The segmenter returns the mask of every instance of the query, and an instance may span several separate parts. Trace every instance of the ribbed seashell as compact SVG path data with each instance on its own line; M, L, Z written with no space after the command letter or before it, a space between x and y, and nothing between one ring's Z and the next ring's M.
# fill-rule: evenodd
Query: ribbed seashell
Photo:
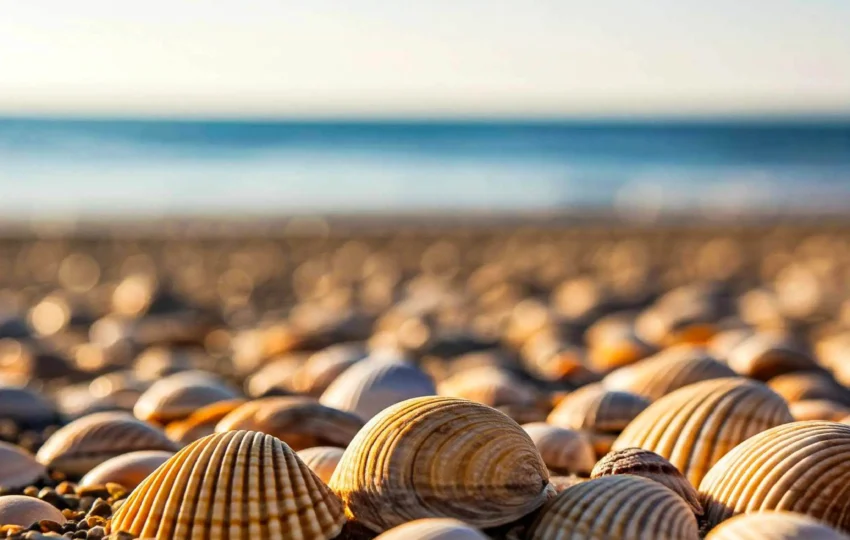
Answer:
M828 400L813 400L796 401L788 406L793 417L796 421L811 420L841 421L845 417L850 415L850 407Z
M205 406L192 413L188 418L169 423L165 428L165 433L170 439L183 445L188 444L208 435L215 433L215 427L222 418L245 403L246 399L233 399L214 403Z
M393 528L379 535L375 540L488 540L488 537L478 530L456 519L446 518L425 518L406 523Z
M692 510L679 496L663 485L648 479L631 475L613 475L599 478L580 483L563 491L545 505L530 528L528 536L529 540L553 540L571 538L602 540L697 540L699 536L698 524Z
M345 343L331 346L314 353L306 361L294 374L292 383L293 389L297 392L317 397L321 395L334 380L338 376L351 366L367 356L367 351L362 343Z
M506 524L528 514L544 503L555 491L549 485L546 467L531 439L520 426L503 414L489 407L466 400L443 397L422 397L408 400L390 407L375 416L357 435L346 450L329 484L346 504L348 515L374 531L380 532L415 519L431 517L448 517L460 519L473 526L483 528Z
M742 342L730 352L728 359L729 366L738 374L759 380L766 381L773 377L787 373L803 371L816 371L821 369L810 355L783 337L772 334L759 333L752 336Z
M10 386L0 386L0 420L10 420L19 425L42 426L55 422L58 418L55 408L45 399L31 390L22 387Z
M62 524L66 523L66 519L58 509L50 504L38 498L21 495L6 495L0 497L0 524L5 525L18 525L24 527L28 527L35 523L43 520L47 520Z
M143 450L155 450L176 451L177 447L162 431L123 412L103 412L93 414L74 421L55 432L38 451L36 459L49 468L61 471L69 476L76 477L82 476L101 463L113 457L129 452Z
M167 377L156 382L141 395L136 404L133 411L135 416L141 420L162 424L186 418L199 408L216 402L234 399L239 397L236 391L218 377L210 373L201 371L185 371Z
M36 460L34 456L25 450L15 445L0 441L0 488L15 489L32 485L38 480L47 476L47 469Z
M672 347L643 360L616 370L605 377L602 382L606 388L624 391L643 396L653 401L679 388L699 381L735 376L735 372L709 355L703 347L684 344Z
M741 514L723 522L715 528L706 536L706 540L848 540L848 536L808 516L792 512L776 511L760 511L746 514Z
M239 406L220 420L216 426L215 431L220 433L225 431L240 430L257 431L270 434L282 440L295 451L316 446L333 446L346 447L363 426L363 422L357 415L322 405L312 398L294 397L273 397L254 400Z
M605 476L629 474L646 478L657 482L665 486L680 496L691 508L695 515L702 515L703 511L697 491L688 481L677 468L666 459L653 452L637 448L629 448L613 452L603 458L594 466L590 476L596 478Z
M793 421L785 401L763 384L741 378L725 378L700 382L682 388L657 400L631 422L612 446L614 451L629 448L640 448L654 452L669 460L694 486L698 486L706 472L722 457L738 444L750 437L772 427Z
M134 489L149 475L174 455L174 452L150 450L152 451L139 451L126 453L107 460L90 470L79 482L80 486L104 485L109 482L119 484L128 490Z
M437 391L439 395L466 399L493 407L498 407L504 405L531 405L537 402L537 396L534 388L520 380L508 372L496 368L483 367L457 373L437 385Z
M344 452L342 448L330 446L322 446L320 447L313 447L300 450L297 453L304 463L325 483L329 483L332 476Z
M542 422L536 422L522 425L534 443L549 470L556 474L573 474L586 475L592 470L596 460L594 449L588 436L579 431L558 427Z
M288 539L330 539L339 534L345 521L344 511L340 501L285 444L272 436L256 432L233 431L208 436L187 446L162 465L139 485L112 518L111 531L124 531L139 537L168 538L178 540L200 537L226 540L239 538Z
M778 426L753 436L736 447L712 467L699 486L707 523L711 528L736 514L765 510L792 511L808 515L845 532L850 531L850 497L847 490L850 485L850 426L838 423L819 421L803 421Z
M323 405L345 411L353 412L366 421L387 407L408 399L436 394L436 389L430 377L413 364L389 357L378 356L368 358L353 365L335 379L322 395L320 401Z
M807 400L827 400L846 405L850 405L850 390L840 385L829 373L815 372L796 372L777 376L768 381L767 385L790 403Z

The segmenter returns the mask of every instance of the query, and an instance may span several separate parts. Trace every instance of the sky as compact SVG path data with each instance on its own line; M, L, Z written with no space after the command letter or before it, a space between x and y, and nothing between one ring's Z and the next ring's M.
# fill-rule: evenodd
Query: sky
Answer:
M415 0L400 3L387 0L147 0L140 2L105 0L0 0L0 114L79 115L250 116L536 116L680 114L850 113L850 2L843 0L655 0L647 3L628 0Z

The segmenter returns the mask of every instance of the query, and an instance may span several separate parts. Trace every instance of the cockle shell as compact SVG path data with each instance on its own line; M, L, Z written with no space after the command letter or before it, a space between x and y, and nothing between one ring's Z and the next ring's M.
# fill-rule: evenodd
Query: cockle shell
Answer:
M588 437L582 432L550 425L543 422L536 422L522 425L523 429L528 433L538 450L549 470L556 474L573 474L586 475L593 469L596 459L593 447Z
M792 512L776 511L760 511L751 513L739 515L723 522L715 528L706 536L706 540L848 540L848 536L808 516Z
M38 498L21 495L6 495L0 497L0 524L5 525L18 525L24 527L28 527L35 523L43 520L47 520L62 524L66 523L66 519L58 509L50 504Z
M0 488L15 489L30 485L47 476L47 471L43 464L36 461L35 457L25 450L15 445L0 441Z
M124 531L139 537L169 538L175 540L195 538L245 539L330 539L339 534L346 519L341 502L310 470L289 447L270 435L245 431L231 431L208 436L185 447L144 480L114 515L111 524L111 532Z
M134 408L134 415L141 420L164 424L185 418L198 409L209 404L221 401L230 400L239 397L237 392L218 377L210 373L201 371L185 371L167 377L156 382L141 395Z
M126 453L107 460L90 470L79 482L79 486L104 485L108 483L114 483L119 484L128 490L132 490L137 486L150 474L174 455L172 451L139 451Z
M790 404L789 409L794 419L798 421L807 420L818 420L839 421L850 414L850 407L829 400L821 399L819 400L813 399L798 401Z
M26 388L13 386L7 386L0 384L0 420L10 420L19 425L42 426L49 424L57 420L57 414L55 408L45 399L38 394Z
M310 356L306 361L293 375L292 386L296 392L319 397L333 381L338 376L351 366L367 356L367 352L362 343L341 343L323 349Z
M657 482L665 486L680 496L691 508L695 515L702 515L703 511L697 491L688 481L677 468L666 459L653 452L637 448L627 448L607 455L594 466L590 476L594 478L613 475L629 474L646 478Z
M828 400L850 406L850 390L841 385L829 373L815 372L794 372L772 378L768 381L767 385L790 403L806 400Z
M308 467L325 483L329 483L332 476L344 452L342 448L330 446L322 446L303 449L298 451L297 454Z
M414 519L430 517L452 517L481 528L502 525L526 515L544 503L555 492L548 482L546 466L531 439L521 427L505 415L489 407L462 399L442 397L422 397L408 400L387 408L372 419L357 435L346 450L329 484L346 504L348 515L372 530L380 532Z
M476 529L456 519L446 518L425 518L406 523L393 528L378 536L375 540L488 540L488 537Z
M537 400L535 389L504 370L488 367L481 367L454 374L440 383L437 387L438 394L443 396L463 398L493 407L497 407L505 405L533 405Z
M761 510L784 510L805 514L846 532L850 531L850 439L850 425L820 421L803 421L778 426L753 436L736 447L712 467L699 486L708 525L714 526L736 514Z
M273 397L254 400L240 406L222 418L215 427L216 432L239 430L257 431L270 434L282 440L295 451L316 446L347 446L363 426L363 422L357 415L322 405L312 398L294 397Z
M785 401L763 384L741 378L725 378L700 382L682 388L656 401L630 423L612 446L614 451L634 447L652 451L669 460L694 486L698 485L709 468L734 447L748 438L767 429L793 420Z
M215 427L221 419L237 408L246 403L246 399L234 399L212 403L193 412L188 418L169 423L165 428L165 433L170 439L183 445L188 444L215 432Z
M545 505L530 528L528 536L529 540L553 540L570 538L594 540L697 540L699 536L698 524L692 510L677 494L657 482L633 475L606 476L580 483L563 491Z
M766 381L773 377L787 373L802 371L815 371L821 369L810 355L785 338L771 334L760 333L747 338L730 352L728 359L729 366L738 374L759 380Z
M92 468L109 459L129 452L143 450L153 450L176 451L177 447L162 431L155 427L139 420L124 412L104 412L92 414L74 421L55 432L44 444L37 453L36 459L49 468L61 471L72 477L79 477L89 472Z

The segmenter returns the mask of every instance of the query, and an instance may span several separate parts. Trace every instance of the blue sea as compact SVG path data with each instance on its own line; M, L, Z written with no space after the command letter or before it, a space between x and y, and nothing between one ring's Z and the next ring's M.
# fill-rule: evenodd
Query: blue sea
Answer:
M172 216L281 216L306 213L505 212L566 212L585 209L606 210L651 217L670 210L722 215L758 211L842 212L850 209L850 121L549 121L344 121L68 120L0 118L0 219L154 218Z

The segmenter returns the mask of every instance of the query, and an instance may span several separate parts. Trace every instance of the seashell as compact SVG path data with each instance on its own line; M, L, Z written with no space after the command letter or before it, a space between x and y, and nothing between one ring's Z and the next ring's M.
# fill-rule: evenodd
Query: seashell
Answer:
M697 491L688 481L677 468L666 459L653 452L637 448L628 448L623 450L613 452L605 456L594 466L590 476L595 479L606 476L628 474L643 477L658 482L680 496L691 508L695 515L700 516L703 512Z
M659 347L669 347L677 344L688 343L701 345L707 343L716 335L718 328L711 319L713 314L707 312L702 305L695 303L672 307L662 306L658 304L642 312L635 321L635 330L638 337L646 342Z
M615 475L601 477L580 483L563 491L545 505L529 530L528 539L533 540L551 540L569 538L608 540L697 540L699 536L698 524L692 510L679 496L663 485L648 479L631 475Z
M436 396L411 399L387 408L374 417L357 435L346 450L329 484L345 503L348 515L372 530L381 532L411 520L429 517L453 517L480 528L503 525L526 515L543 504L554 491L549 485L546 467L531 439L520 426L503 414L489 407L466 400Z
M613 445L613 450L623 450L627 448L640 448L654 452L670 461L696 487L705 474L720 458L746 439L767 429L793 420L784 400L763 384L741 378L725 378L700 382L679 389L653 403L627 426Z
M215 433L215 427L221 419L237 408L247 402L243 398L216 402L205 406L192 413L188 418L169 423L165 428L165 433L170 439L183 445L188 444L208 435Z
M135 489L143 480L174 455L173 452L152 450L131 452L114 457L103 462L92 469L79 482L80 486L106 485L108 483L116 483L129 490Z
M293 375L292 386L296 392L317 397L321 395L332 382L337 377L352 365L367 357L367 352L362 343L350 343L336 344L321 350L310 356L306 361Z
M28 527L35 523L43 520L47 520L62 524L66 523L66 519L58 509L50 504L38 498L21 495L6 495L0 497L0 524L5 525L18 525L24 527Z
M707 345L708 352L716 358L727 363L730 354L736 347L755 334L755 331L749 328L732 328L717 333L710 341Z
M55 408L45 399L38 394L26 388L13 386L0 386L0 420L9 420L21 426L44 426L57 421L57 414Z
M309 357L305 352L293 352L269 361L252 374L246 381L245 389L249 395L255 398L276 395L291 395L294 391L294 377Z
M527 341L523 346L520 352L524 367L535 377L545 381L568 381L574 384L585 384L599 380L599 375L593 371L587 366L586 355L582 348L565 342L546 333L539 333Z
M778 511L761 511L745 514L741 514L723 522L714 529L706 536L706 540L847 540L848 537L836 530L805 515L792 512Z
M586 475L593 469L596 459L593 447L589 439L584 433L547 424L542 422L521 425L531 438L549 470L557 474L577 474Z
M837 383L830 374L818 372L794 372L771 378L767 385L790 403L807 400L827 400L846 405L850 405L850 390Z
M0 488L11 489L11 490L32 485L38 480L47 476L47 469L36 460L34 456L22 448L12 444L0 441Z
M373 356L357 363L338 376L320 397L320 403L326 406L345 411L353 412L366 421L387 407L411 398L437 394L436 389L430 377L414 365L391 357Z
M537 401L537 396L534 388L522 382L508 372L496 368L483 367L457 373L437 385L437 393L442 396L463 398L493 407L497 407L505 405L534 405Z
M590 479L573 475L568 476L550 476L550 483L555 489L557 493L559 493L577 484L588 481Z
M790 404L789 409L793 417L796 421L811 420L816 420L839 421L850 414L850 407L828 400L802 400Z
M759 380L766 381L773 377L787 373L802 371L816 371L821 369L812 357L785 338L771 334L760 333L752 336L741 343L730 352L728 359L729 366L738 374Z
M198 537L230 539L241 538L306 539L330 539L339 534L345 521L344 511L340 501L285 444L270 435L245 431L232 431L208 436L189 445L168 460L138 486L112 518L111 532L124 531L139 537L169 538L179 540Z
M656 349L636 335L633 330L630 328L624 331L614 332L598 338L596 342L590 344L586 361L590 369L602 373L606 373L621 367L632 364L651 355Z
M72 477L82 476L101 463L111 458L128 452L142 450L155 450L176 451L176 445L166 437L164 433L155 427L138 420L125 412L104 412L92 414L74 421L60 429L50 436L35 456L37 460L51 469L58 470Z
M850 531L850 498L847 493L850 482L850 426L838 423L819 421L805 421L781 425L758 434L741 443L714 465L699 486L708 526L713 527L736 514L767 510L792 511L807 515L845 532Z
M185 371L164 378L156 382L140 396L133 410L135 416L141 420L162 424L186 418L198 409L206 405L239 397L237 392L218 377L210 373L201 371Z
M338 447L328 446L320 446L299 450L297 453L304 463L325 483L329 483L332 476L338 464L342 457L344 450Z
M406 523L393 528L378 536L375 540L488 540L488 537L478 530L456 519L446 518L425 518Z
M608 389L625 391L645 397L653 401L679 388L699 381L735 376L735 372L709 355L703 347L685 344L674 346L650 357L611 372L603 379L602 384Z
M356 415L322 405L312 398L302 397L272 397L254 400L243 404L222 418L215 427L216 432L239 430L257 431L270 434L282 440L295 451L316 446L333 446L346 447L363 426L363 421Z
M581 388L569 394L557 404L547 418L547 423L560 427L587 431L598 457L604 455L611 451L611 446L621 431L650 404L649 400L640 396L626 392L606 390L601 384L592 384Z

